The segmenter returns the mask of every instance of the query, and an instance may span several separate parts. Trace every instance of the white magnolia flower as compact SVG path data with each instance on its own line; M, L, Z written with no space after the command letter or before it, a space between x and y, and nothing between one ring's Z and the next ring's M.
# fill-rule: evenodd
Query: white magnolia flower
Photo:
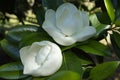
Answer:
M96 31L95 27L89 26L89 17L87 13L88 12L79 11L73 4L69 3L65 3L63 4L59 7L58 8L56 12L55 11L51 9L47 10L45 16L45 20L42 26L45 31L58 43L61 45L66 46L72 45L73 44L78 41L80 42L88 39L94 35L95 35Z
M49 41L43 41L39 42L35 42L30 46L23 47L20 51L20 57L22 62L24 66L24 70L23 73L26 74L32 75L35 76L46 76L50 75L54 73L61 67L62 63L62 56L61 49L55 44Z

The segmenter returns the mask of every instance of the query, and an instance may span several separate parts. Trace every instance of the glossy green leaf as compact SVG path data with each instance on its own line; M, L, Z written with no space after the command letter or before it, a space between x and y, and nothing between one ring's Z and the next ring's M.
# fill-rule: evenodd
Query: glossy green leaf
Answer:
M112 22L113 22L115 18L115 14L113 6L111 0L104 0L104 3L107 10L109 16Z
M120 8L119 4L120 2L120 0L111 0L115 9L116 9Z
M81 61L81 64L84 65L92 64L93 63L92 60L91 60L89 55L84 52L83 51L79 49L75 50L77 48L73 48L76 47L78 45L86 44L87 42L88 41L84 41L86 42L78 43L68 46L60 46L62 51L63 51L63 52L72 48L72 52L78 56ZM89 58L87 57L89 56Z
M45 77L41 76L40 77L28 76L28 77L21 79L24 80L47 80L47 79L49 76L46 77L45 75Z
M48 80L82 80L79 74L75 72L69 71L61 71L57 73L49 78Z
M48 9L52 9L56 10L58 6L62 4L63 2L63 0L42 0L42 5L46 8Z
M116 43L119 47L120 49L120 34L116 32L113 31L113 36L114 38Z
M115 33L114 35L112 34L111 33L110 38L112 46L112 47L114 51L118 58L119 57L120 59L120 48L116 42L114 38L115 36L114 37Z
M76 56L73 52L67 51L68 52L64 52L63 55L63 64L60 70L64 70L73 71L79 73L80 76L82 76L83 72L82 68L81 61L79 58L79 57Z
M83 51L77 48L72 48L72 52L78 56L81 61L82 66L94 65L94 62L91 56Z
M119 7L120 0L115 0L112 2L116 2L115 5L115 24L118 26L120 26L120 5Z
M31 76L27 76L29 77L22 78L22 80L33 80L33 77Z
M41 39L39 35L39 33L34 33L32 34L31 34L28 36L24 38L20 41L19 47L22 48L22 47L30 45L34 42L42 41L41 40Z
M5 64L1 66L0 67L0 78L9 79L19 79L27 77L28 76L23 75L22 68L23 70L23 67L21 63L19 62L13 62L11 63Z
M120 26L120 16L118 17L117 18L115 22L115 25L118 26Z
M120 6L116 11L116 17L115 24L116 26L120 26Z
M92 26L96 28L97 32L97 34L95 35L99 36L101 32L102 32L110 27L109 25L103 24L100 23L96 15L97 14L94 14L90 16L90 20L92 24Z
M16 60L19 60L20 59L19 54L19 48L15 45L11 43L4 39L4 40L1 41L1 46L6 53L7 54L12 58Z
M88 80L89 80L88 77L89 79L90 73L90 72L93 67L88 67L90 66L84 68L84 70L83 79Z
M37 42L45 40L53 41L53 40L41 27L39 30L39 33L33 33L26 37L21 40L20 43L19 47L21 48L22 47L30 45L34 42Z
M76 42L75 44L73 44L69 46L60 46L62 51L64 51L72 48L73 47L77 46Z
M79 45L83 45L87 43L89 41L85 40L87 41L79 42L78 42L69 46L60 46L62 51L66 51L66 50L70 49Z
M96 14L98 19L101 24L111 24L111 21L109 16L107 12L105 11L101 12L97 12Z
M77 48L78 48L84 51L84 52L96 55L101 56L110 56L111 54L110 50L107 48L108 47L99 42L91 40L91 42L90 40L87 44L78 46Z
M33 79L31 80L46 80L46 78L37 77L33 77Z
M35 14L39 25L42 25L44 20L45 15L45 11L43 7L44 6L39 6L35 5L33 8L33 11Z
M113 61L109 62L106 62L98 65L91 70L90 77L91 80L104 80L111 76L112 76L112 75L115 71L119 65L120 63L119 61Z
M17 43L17 45L19 41L23 38L31 34L31 33L35 33L36 32L38 28L36 26L24 25L20 25L22 26L17 26L8 31L7 35L6 39L7 37L7 40L11 41L9 42Z

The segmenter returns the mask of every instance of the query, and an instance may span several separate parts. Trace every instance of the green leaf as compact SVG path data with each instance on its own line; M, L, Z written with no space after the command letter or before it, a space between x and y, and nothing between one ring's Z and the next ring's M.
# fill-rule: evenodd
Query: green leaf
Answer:
M97 17L101 24L111 24L111 21L109 16L107 12L105 11L101 12L98 12L96 13Z
M98 65L91 70L90 75L90 79L93 80L102 80L106 79L111 76L112 76L112 75L115 71L119 65L120 63L119 61L113 61L109 62L106 62Z
M17 45L19 41L23 38L27 36L32 33L35 33L36 32L38 28L36 26L26 25L20 25L22 26L17 26L8 31L7 35L6 39L7 37L7 40L11 41L9 42L17 43Z
M87 43L88 43L87 39L86 41L80 42L78 42L69 46L60 46L62 51L65 51L74 47L78 45L83 45Z
M44 6L39 6L35 5L33 8L33 11L35 14L39 25L42 25L44 20L45 15L45 11L43 7Z
M113 5L116 10L119 8L120 8L120 5L119 7L120 0L111 0Z
M22 73L23 68L22 64L19 62L13 62L11 63L5 64L1 66L0 67L0 78L9 79L19 79L27 77L28 76L23 75L23 71Z
M83 72L82 68L81 61L79 58L79 57L76 56L73 52L67 51L68 52L64 52L63 55L63 64L60 70L62 70L73 71L79 73L80 76L82 76Z
M48 80L82 80L79 74L75 72L69 71L61 71L57 73L49 78Z
M69 46L60 46L62 51L64 51L72 48L78 45L76 44L76 43Z
M19 48L15 45L9 42L5 39L1 41L1 46L6 53L7 54L12 58L16 60L19 60L20 59L19 54Z
M31 76L29 76L22 79L23 80L33 80L33 77Z
M112 0L112 3L115 9L115 24L118 26L120 26L120 5L119 7L120 0Z
M39 28L39 33L33 33L26 37L21 40L19 46L20 48L26 46L30 45L34 42L37 42L45 40L53 41L53 39L41 28Z
M30 45L34 42L42 41L41 40L41 39L39 35L41 34L38 33L35 33L31 34L28 36L24 38L20 41L19 47L22 48L22 47Z
M93 67L87 66L89 67L85 67L84 70L83 79L88 80L89 80L88 77L89 79L90 73L90 72Z
M100 56L110 56L111 54L111 53L107 47L108 46L106 46L99 42L91 40L92 41L90 41L86 44L78 46L77 48L81 49L82 50L87 53L89 53Z
M113 32L113 36L115 40L116 43L119 47L120 49L120 34L114 31Z
M116 26L120 26L120 7L116 9L116 15L115 24Z
M97 14L92 14L94 15L90 15L90 20L92 24L93 27L94 25L95 29L96 27L97 33L96 35L99 36L100 34L101 33L110 27L109 25L103 24L100 23L96 15Z
M115 22L115 25L118 26L120 26L120 16L118 17L117 18Z
M114 9L112 4L111 0L104 0L104 3L107 10L109 16L112 22L114 21L115 17Z
M94 65L94 62L91 56L83 51L77 48L72 48L72 52L78 56L81 61L82 66Z
M33 79L31 80L46 80L46 78L37 77L33 77Z
M112 33L110 36L110 38L113 49L115 52L115 54L118 55L116 56L120 58L120 48L116 42L114 38L115 36L114 37ZM116 37L117 37L117 36L116 35Z
M46 8L48 9L52 9L56 10L58 6L62 4L63 2L63 0L42 0L42 5Z

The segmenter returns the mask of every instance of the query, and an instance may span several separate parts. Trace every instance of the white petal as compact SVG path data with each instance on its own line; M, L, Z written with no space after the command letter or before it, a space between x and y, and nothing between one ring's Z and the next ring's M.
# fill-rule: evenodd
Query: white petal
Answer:
M72 44L76 42L76 40L71 37L65 37L67 36L63 34L60 30L55 27L53 27L53 23L52 25L49 21L45 21L42 26L47 33L58 43L62 45L67 46Z
M72 14L76 12L77 10L77 9L73 4L69 3L65 3L60 6L58 8L56 12L56 19L61 18L59 17L63 14L64 10L68 10L70 14L71 13Z
M86 28L82 29L82 32L79 32L71 37L75 38L77 41L81 41L79 42L86 40L95 35L96 31L97 30L93 27L91 26L87 26L89 27L84 27Z
M74 31L74 34L73 35L77 33L77 32L81 32L84 26L83 25L83 20L81 15L80 17L80 11L77 11L77 12L73 14L72 20L76 22L75 23L74 27L71 32Z
M68 46L73 44L77 41L75 39L70 36L71 37L68 37L64 35L60 32L58 31L57 33L57 30L53 32L55 33L50 35L52 35L54 40L59 44L64 46Z
M25 60L26 62L26 56L29 55L28 50L30 47L31 46L27 46L20 49L20 57L23 64L24 62Z
M89 17L87 12L81 11L80 14L81 17L83 22L83 26L86 27L84 26L89 26Z
M73 14L77 12L77 8L72 4L68 3L66 3L62 5L57 9L56 14L56 24L57 28L58 28L63 32L61 33L65 33L64 34L69 36L73 34L75 32L73 30L76 24L76 23L73 19Z
M51 21L52 23L56 23L56 19L55 16L56 14L54 10L50 9L46 11L45 16L45 20Z
M49 52L51 48L48 46L43 46L38 53L35 58L36 61L38 65L43 65L43 64L46 59L46 58L49 54Z
M23 73L26 74L31 74L33 70L34 70L39 67L36 63L35 61L35 57L33 57L37 54L33 53L29 53L30 46L26 46L28 47L24 47L20 49L20 57L22 62L24 66L24 70ZM34 50L33 49L33 51L34 51Z
M56 19L56 27L60 30L61 30L62 33L68 36L70 36L75 33L74 28L75 30L76 23L73 19L73 15L72 15L68 12L66 11L68 10L63 11L66 13L62 14L60 18Z
M39 53L40 48L42 48L42 45L39 45L39 42L34 42L30 47L28 51L30 53L34 53L35 54Z
M51 9L50 9L46 11L45 16L45 21L43 23L42 27L45 28L49 26L50 25L46 25L47 22L49 22L51 27L51 29L56 27L56 20L55 15L55 11ZM46 26L43 26L44 25Z

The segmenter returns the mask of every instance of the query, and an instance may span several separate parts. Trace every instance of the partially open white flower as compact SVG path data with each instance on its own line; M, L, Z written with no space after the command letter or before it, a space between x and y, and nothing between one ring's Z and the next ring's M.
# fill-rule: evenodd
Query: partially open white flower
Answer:
M55 44L49 41L43 41L39 42L35 42L30 46L23 47L20 51L20 57L22 62L24 66L24 70L23 73L26 74L36 76L48 76L54 73L61 67L62 63L62 56L61 49Z
M63 4L59 7L58 8L56 12L55 11L51 9L47 10L45 16L45 20L42 26L45 31L58 43L61 45L66 46L72 45L73 44L78 41L80 42L88 39L94 35L95 35L96 31L95 27L89 26L89 17L87 13L88 12L79 11L73 4L69 3L65 3Z

